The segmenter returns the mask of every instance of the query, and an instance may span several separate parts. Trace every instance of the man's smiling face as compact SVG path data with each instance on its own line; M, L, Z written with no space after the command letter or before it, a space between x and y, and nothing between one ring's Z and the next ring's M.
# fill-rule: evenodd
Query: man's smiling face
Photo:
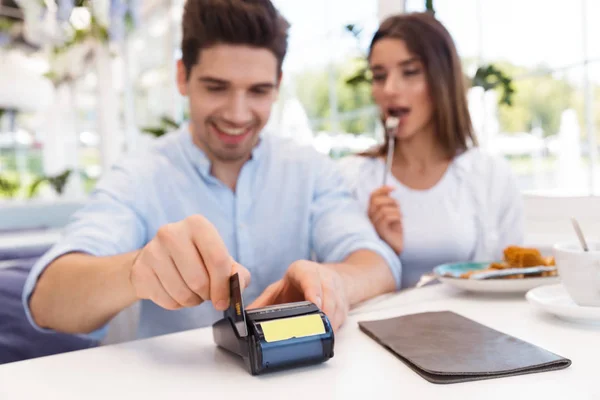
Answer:
M237 162L249 158L253 148L258 142L260 133L268 121L274 101L276 100L279 84L278 61L274 54L267 49L238 45L218 44L200 51L198 61L187 75L182 62L178 63L178 86L181 93L189 98L190 110L190 127L193 137L194 143L204 151L212 161Z

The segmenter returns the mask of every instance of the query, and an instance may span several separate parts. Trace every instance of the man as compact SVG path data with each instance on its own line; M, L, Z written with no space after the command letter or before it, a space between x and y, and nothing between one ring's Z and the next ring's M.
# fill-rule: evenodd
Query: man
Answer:
M291 142L260 134L268 119L280 84L282 63L287 49L287 23L268 0L188 0L183 19L182 59L178 64L178 88L190 100L190 124L158 141L155 147L142 157L128 160L106 173L86 206L73 217L64 237L32 270L22 296L30 320L35 327L102 338L112 317L141 299L139 337L146 337L209 325L221 316L229 301L228 277L237 272L241 277L245 300L253 307L307 299L325 311L336 330L343 324L350 306L369 298L396 289L401 271L398 258L378 237L344 185L332 162L312 149L295 146Z

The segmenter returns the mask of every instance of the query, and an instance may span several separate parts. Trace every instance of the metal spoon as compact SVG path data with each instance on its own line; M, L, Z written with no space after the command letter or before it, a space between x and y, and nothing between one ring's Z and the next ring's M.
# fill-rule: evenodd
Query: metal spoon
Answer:
M584 251L586 252L590 251L586 241L582 231L578 222L573 216L571 219L574 229L575 230L581 245Z
M391 116L386 119L385 124L385 128L386 134L388 141L388 145L386 161L386 168L383 179L383 186L385 186L387 182L387 178L391 171L392 164L395 144L395 136L399 123L399 118Z

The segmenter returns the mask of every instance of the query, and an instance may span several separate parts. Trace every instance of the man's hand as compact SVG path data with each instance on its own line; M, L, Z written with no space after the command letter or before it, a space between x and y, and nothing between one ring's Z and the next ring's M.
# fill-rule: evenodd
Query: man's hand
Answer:
M373 192L370 197L370 202L368 210L368 215L374 227L381 238L398 254L402 253L403 247L403 238L402 217L398 203L389 195L394 189L387 186L383 186Z
M211 300L215 308L221 311L229 306L229 277L235 273L239 273L242 288L247 287L250 281L250 274L248 270L234 262L215 227L204 217L196 215L179 222L166 225L160 228L156 235L138 254L131 269L130 280L137 297L143 299L149 299L165 309L173 310L198 305L207 300Z
M326 265L314 263L315 262L300 260L291 265L282 279L270 285L248 308L256 308L270 305L307 300L318 306L328 317L334 330L338 329L346 319L349 309L349 305L343 280L339 273Z

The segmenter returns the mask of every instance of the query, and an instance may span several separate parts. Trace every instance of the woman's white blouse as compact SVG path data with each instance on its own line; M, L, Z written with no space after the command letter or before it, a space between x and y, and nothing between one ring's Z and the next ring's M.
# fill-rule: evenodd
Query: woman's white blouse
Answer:
M399 256L402 264L402 288L414 286L422 275L429 272L436 266L444 263L476 260L487 261L501 258L503 249L510 244L521 245L523 240L523 216L521 196L509 166L503 159L496 159L475 148L454 159L439 182L429 190L415 190L404 185L392 176L388 176L387 183L396 189L390 194L399 203L403 218L404 249ZM338 162L352 187L356 198L366 213L371 193L382 185L385 163L383 159L349 155Z

